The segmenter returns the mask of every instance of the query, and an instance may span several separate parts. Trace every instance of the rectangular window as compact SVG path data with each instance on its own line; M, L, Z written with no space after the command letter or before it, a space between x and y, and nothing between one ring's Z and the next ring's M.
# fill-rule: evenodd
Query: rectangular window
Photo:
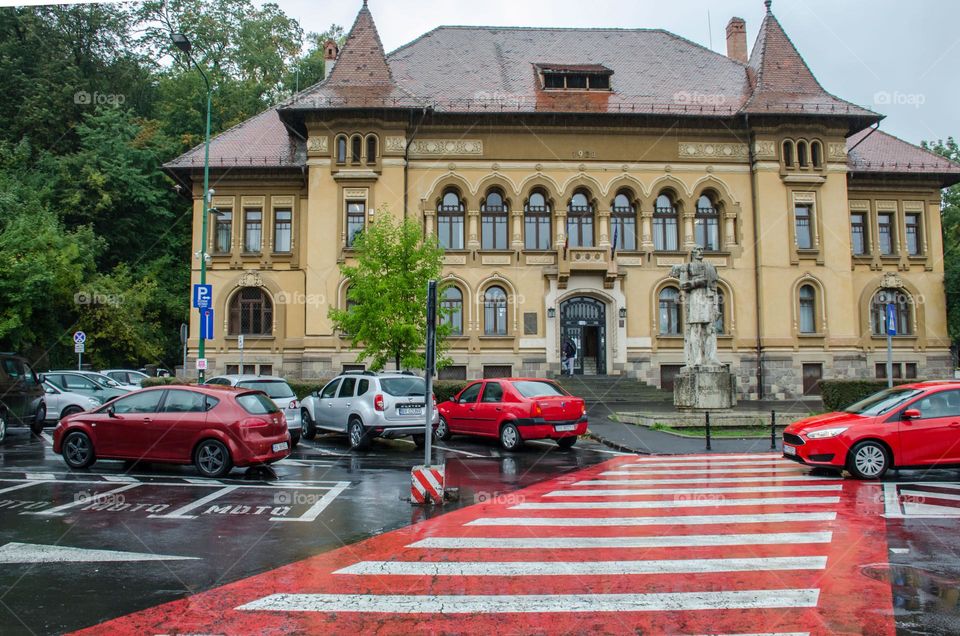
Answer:
M256 209L246 209L245 214L244 241L244 251L250 253L256 253L261 251L262 241L262 210Z
M508 217L505 212L486 212L482 217L482 232L481 241L483 250L503 250L507 249L507 238L508 232L507 227Z
M232 209L224 209L213 215L214 229L214 252L220 254L226 254L230 252L232 247Z
M657 251L678 251L678 244L677 221L676 216L668 217L657 217L655 216L653 220L654 238L654 246Z
M896 362L892 364L892 378L895 380L899 380L903 378L903 369L901 363ZM877 379L887 379L886 362L876 363L875 367ZM914 368L913 369L914 375L916 372L916 363L909 363L908 367L912 364Z
M917 256L921 254L920 223L920 214L907 214L905 218L906 232L906 243L909 256Z
M636 219L632 216L614 216L612 219L613 229L612 227L614 245L617 250L634 251L637 249L636 229Z
M583 247L588 248L593 247L593 216L570 215L567 222L568 240L568 247L575 248Z
M878 238L879 248L881 255L888 256L894 253L893 219L894 215L890 213L878 214Z
M443 380L459 380L463 381L467 379L467 367L464 365L450 365L439 371L438 379Z
M695 237L696 243L706 251L717 251L719 248L719 240L718 219L715 217L701 217L695 219Z
M438 240L441 247L447 250L463 250L463 231L464 219L462 213L449 213L441 212L438 217Z
M273 375L273 369L272 365L262 364L259 367L259 376L269 376Z
M798 248L808 250L813 248L812 217L812 206L805 204L795 206L795 223L796 243Z
M226 367L226 375L235 375L239 374L239 365L229 364Z
M484 365L483 370L483 378L487 379L494 378L509 378L512 374L512 366L508 365Z
M856 256L866 255L867 251L866 222L866 215L862 213L855 213L851 215L851 244L852 254Z
M546 89L563 89L565 85L564 80L564 76L555 73L544 74L544 84Z
M244 364L242 372L245 375L255 375L256 371L256 365L250 364Z
M551 215L547 209L542 212L529 211L525 216L525 249L530 250L549 250L551 247Z
M366 205L365 201L347 201L347 234L346 241L347 247L352 247L358 235L362 232L365 227L366 211Z
M275 221L274 233L275 238L274 245L274 251L278 253L287 253L291 252L292 246L292 211L288 209L279 209L274 211Z
M918 379L918 367L917 363L905 363L905 373L904 375L905 379Z

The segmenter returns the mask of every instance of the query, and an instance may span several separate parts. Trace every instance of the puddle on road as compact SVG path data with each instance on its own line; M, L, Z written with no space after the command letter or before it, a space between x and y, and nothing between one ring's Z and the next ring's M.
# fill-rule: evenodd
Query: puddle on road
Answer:
M935 635L960 633L960 579L907 565L893 564L874 564L862 567L862 574L872 579L887 582L891 588L898 635Z

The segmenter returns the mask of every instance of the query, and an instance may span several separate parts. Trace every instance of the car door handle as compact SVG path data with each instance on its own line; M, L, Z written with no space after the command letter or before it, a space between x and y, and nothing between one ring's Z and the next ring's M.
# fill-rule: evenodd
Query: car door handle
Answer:
M953 423L949 424L949 428L960 428L960 422L951 422Z
M496 407L496 411L502 411L502 407Z
M333 408L333 404L332 403L328 403L328 408Z
M345 404L346 407L350 407L351 406L351 402L350 404L349 402Z
M143 421L144 423L148 423L152 422L152 418L151 418L147 417L149 418L144 418Z

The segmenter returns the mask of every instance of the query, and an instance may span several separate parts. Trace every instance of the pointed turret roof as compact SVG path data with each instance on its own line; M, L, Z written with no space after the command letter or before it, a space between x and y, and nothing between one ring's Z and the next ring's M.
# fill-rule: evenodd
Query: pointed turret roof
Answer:
M799 113L861 117L874 121L881 119L880 115L831 95L819 83L771 10L771 2L766 3L767 10L747 66L748 77L751 87L751 95L742 110L750 114L767 113L786 114Z

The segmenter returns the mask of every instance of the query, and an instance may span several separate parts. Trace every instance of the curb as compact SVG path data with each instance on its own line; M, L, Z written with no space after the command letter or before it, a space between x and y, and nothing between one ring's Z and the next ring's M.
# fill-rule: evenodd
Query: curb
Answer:
M585 434L586 437L612 449L617 451L642 455L657 455L657 453L653 453L649 451L640 451L606 439L588 430Z

